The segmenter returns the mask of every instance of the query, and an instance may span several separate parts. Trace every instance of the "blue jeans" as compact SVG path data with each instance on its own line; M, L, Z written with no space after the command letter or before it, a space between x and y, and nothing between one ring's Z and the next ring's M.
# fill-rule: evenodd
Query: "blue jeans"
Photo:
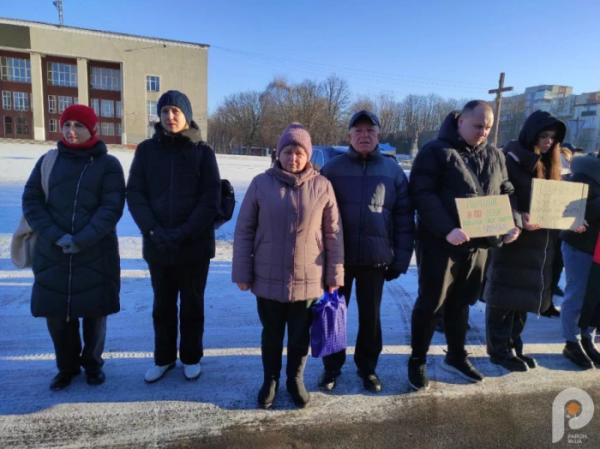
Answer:
M563 337L568 341L577 341L579 336L582 338L593 338L591 327L580 329L578 324L585 295L589 275L592 264L592 255L581 251L563 241L561 248L564 262L566 281L566 285L564 299L561 309L561 318L563 333Z

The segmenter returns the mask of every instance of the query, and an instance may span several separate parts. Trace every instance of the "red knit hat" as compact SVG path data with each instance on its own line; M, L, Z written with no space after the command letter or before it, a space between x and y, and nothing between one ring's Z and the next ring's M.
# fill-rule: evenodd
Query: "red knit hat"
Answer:
M62 127L65 121L74 120L83 124L88 130L92 136L96 135L98 119L93 109L87 106L80 104L73 104L65 109L60 118L60 127Z

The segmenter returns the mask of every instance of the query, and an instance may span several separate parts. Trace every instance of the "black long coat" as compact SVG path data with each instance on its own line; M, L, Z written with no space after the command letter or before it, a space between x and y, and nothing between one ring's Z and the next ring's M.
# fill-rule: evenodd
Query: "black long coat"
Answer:
M445 240L446 235L455 228L461 227L455 200L459 198L465 198L489 195L512 194L514 190L506 171L504 154L494 146L486 142L474 148L470 148L460 136L457 129L458 112L452 112L445 119L440 129L438 138L428 143L419 151L411 170L409 187L412 200L417 212L418 233L417 238L435 246L448 253L463 253L479 248L487 248L498 244L498 238L475 238L460 246L453 246Z
M557 246L558 231L545 229L530 231L523 229L516 242L491 250L485 286L484 297L487 305L525 312L542 313L550 306L552 299L552 266ZM553 126L558 131L557 138L561 142L565 134L564 124L546 112L536 111L524 123L518 141L511 141L504 149L509 177L515 188L515 195L518 213L529 212L531 199L531 187L535 174L535 166L542 156L536 154L531 150L534 146L537 135L543 130ZM548 163L546 153L541 162Z
M119 311L120 267L116 225L122 214L125 198L125 183L122 167L116 158L108 154L105 144L101 141L89 150L70 149L58 142L59 154L49 178L49 193L47 202L41 184L41 158L36 164L25 186L22 202L24 216L38 236L33 259L34 284L32 289L31 306L33 316L58 317L100 317ZM72 255L65 254L55 242L65 234L72 234L80 252Z
M215 255L214 221L217 216L220 194L220 176L214 152L201 138L200 131L193 121L190 129L174 135L166 133L160 124L156 124L154 137L144 141L138 145L131 167L127 187L127 200L130 211L143 236L143 256L150 264L171 265L192 264L199 263ZM156 246L149 236L149 232L157 227L180 231L184 239L177 248L163 250Z

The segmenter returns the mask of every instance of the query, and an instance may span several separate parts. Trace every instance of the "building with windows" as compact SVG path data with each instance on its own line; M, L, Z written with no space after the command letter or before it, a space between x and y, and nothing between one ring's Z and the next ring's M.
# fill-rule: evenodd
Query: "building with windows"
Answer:
M539 85L526 88L524 93L503 98L500 121L499 143L503 144L517 137L521 127L526 117L536 110L541 110L549 112L563 121L567 126L565 141L570 143L587 151L596 151L600 149L600 92L573 94L572 86L552 85Z
M181 90L187 94L192 104L195 119L205 137L207 133L207 67L208 45L55 25L51 24L0 18L0 138L34 139L43 141L59 139L60 133L58 120L65 108L74 103L87 104L94 109L99 118L99 132L105 143L122 144L136 144L153 134L153 124L157 121L156 104L162 92L171 89Z

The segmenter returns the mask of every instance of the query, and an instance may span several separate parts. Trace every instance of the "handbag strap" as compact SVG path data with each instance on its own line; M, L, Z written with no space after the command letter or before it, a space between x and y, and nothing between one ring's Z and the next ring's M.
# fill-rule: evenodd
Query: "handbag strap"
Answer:
M44 192L46 200L47 201L49 194L49 178L58 155L58 149L50 149L44 156L42 160L41 169L41 180L42 188Z

